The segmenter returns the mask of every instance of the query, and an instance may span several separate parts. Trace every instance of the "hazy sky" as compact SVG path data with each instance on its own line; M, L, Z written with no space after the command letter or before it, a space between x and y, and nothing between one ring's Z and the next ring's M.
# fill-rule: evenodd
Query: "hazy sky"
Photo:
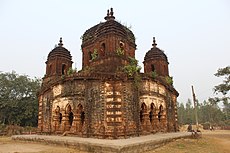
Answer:
M191 85L194 85L197 98L202 101L213 95L213 87L223 80L214 76L218 68L230 65L230 0L129 0L84 0L80 1L74 0L0 0L0 71L7 72L15 71L20 74L26 74L32 77L43 77L45 73L45 63L48 54L58 42L60 37L63 37L64 46L72 53L74 63L73 66L80 70L82 57L81 49L81 37L86 30L104 20L108 8L113 7L116 20L130 27L135 35L137 44L136 57L143 69L142 64L145 54L152 46L152 37L155 36L159 48L165 51L169 61L169 71L174 80L174 85L180 94L178 98L178 102L186 102L188 98L192 99L191 89Z

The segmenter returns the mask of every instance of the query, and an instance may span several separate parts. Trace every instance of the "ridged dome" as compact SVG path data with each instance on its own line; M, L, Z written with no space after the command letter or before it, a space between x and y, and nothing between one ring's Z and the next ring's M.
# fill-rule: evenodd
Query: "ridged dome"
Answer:
M68 59L68 60L72 60L72 57L70 53L67 49L63 47L62 40L62 38L60 38L60 41L57 47L54 48L48 55L48 60L52 59L56 57L60 57Z
M155 36L153 39L153 43L152 46L153 46L146 54L144 58L144 60L147 60L152 59L150 60L158 59L162 59L168 62L167 56L164 54L164 52L157 47L156 47L157 45L155 40Z
M113 15L113 11L112 8L110 14L108 9L108 11L107 15L105 18L106 22L102 22L98 24L87 30L86 31L83 35L82 42L82 44L89 43L87 42L92 42L98 38L99 37L107 34L110 33L116 34L121 36L122 37L127 38L131 43L135 44L135 37L132 31L130 30L125 26L118 22L114 20L115 18Z

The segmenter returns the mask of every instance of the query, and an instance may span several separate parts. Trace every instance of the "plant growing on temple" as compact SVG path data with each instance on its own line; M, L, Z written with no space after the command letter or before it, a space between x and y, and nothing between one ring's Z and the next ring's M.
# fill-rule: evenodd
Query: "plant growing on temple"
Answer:
M152 79L156 79L156 78L158 75L156 71L152 71L151 74Z
M137 72L135 75L134 73L134 87L138 89L140 87L141 77Z
M98 54L97 49L94 49L94 51L91 55L93 61L94 60L98 57Z
M119 47L118 49L117 47L116 53L119 57L120 56L124 55L124 50L123 50Z
M137 64L138 62L135 58L129 57L129 64L125 66L124 67L123 69L126 74L130 77L137 73L141 70L141 67Z
M173 85L173 77L167 76L165 78L166 83L170 85Z
M126 74L130 77L133 77L134 79L134 84L135 88L139 88L141 79L141 75L140 77L139 73L141 69L141 68L138 64L138 62L135 58L129 57L129 64L125 66L124 67L123 69Z
M76 73L76 69L72 69L72 68L71 66L67 72L68 77L69 76L75 73Z
M94 70L94 68L87 66L85 67L81 70L78 71L78 73L82 73L81 72L85 73L89 73Z

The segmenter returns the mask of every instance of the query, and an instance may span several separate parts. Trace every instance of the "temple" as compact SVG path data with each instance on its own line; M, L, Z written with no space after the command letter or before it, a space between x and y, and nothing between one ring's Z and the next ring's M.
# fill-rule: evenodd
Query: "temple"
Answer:
M178 92L174 89L172 77L170 77L168 67L169 62L167 57L163 51L157 47L155 38L153 38L153 44L149 51L146 52L143 63L144 65L144 73L140 72L140 66L138 66L138 62L135 58L135 53L136 47L134 34L130 29L115 20L113 9L111 8L105 17L105 21L98 24L85 31L82 37L82 70L77 71L72 68L72 58L71 54L64 46L61 37L59 43L48 55L46 63L46 72L42 82L41 88L38 94L39 103L38 124L38 133L61 134L66 133L82 137L108 138L110 139L125 138L133 136L145 135L160 132L174 132L178 131L177 115L177 103Z

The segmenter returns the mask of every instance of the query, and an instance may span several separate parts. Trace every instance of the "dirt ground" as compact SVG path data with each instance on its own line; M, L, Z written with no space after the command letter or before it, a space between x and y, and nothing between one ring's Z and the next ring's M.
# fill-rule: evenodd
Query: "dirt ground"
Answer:
M48 145L31 142L17 141L11 140L11 138L9 137L0 137L0 153L87 153L85 152L69 148L58 146L52 145Z
M230 131L226 131L221 130L217 131L206 131L202 132L202 138L198 139L179 139L165 145L165 146L155 149L156 150L145 152L148 153L167 153L165 152L172 153L170 152L179 153L230 153ZM37 143L26 142L18 141L14 141L9 137L0 137L0 153L84 153L86 152L76 150L71 148L67 148L59 146L41 144Z
M202 133L202 137L198 139L179 139L172 142L162 147L156 149L152 151L146 152L149 153L174 153L230 153L230 131L219 130L217 131L203 131Z

